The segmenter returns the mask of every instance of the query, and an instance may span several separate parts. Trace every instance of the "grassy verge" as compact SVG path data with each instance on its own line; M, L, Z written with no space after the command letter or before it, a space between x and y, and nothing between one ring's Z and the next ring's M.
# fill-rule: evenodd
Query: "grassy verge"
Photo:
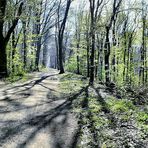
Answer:
M59 89L60 87L61 94L63 94L63 96L67 96L68 97L70 95L77 93L77 92L88 84L88 80L86 78L79 75L78 75L71 73L64 73L66 74L59 75L60 80L60 84Z
M60 89L67 95L72 94L78 92L82 87L86 88L73 102L73 111L77 116L79 120L80 132L79 143L77 147L80 148L98 148L98 144L102 148L124 148L122 147L129 148L146 148L148 144L148 108L147 104L143 105L134 105L132 101L126 97L118 99L116 97L107 95L107 93L105 97L102 97L102 94L105 90L103 86L99 88L95 87L87 87L88 81L82 77L77 75L69 74L65 74L61 76Z
M36 72L32 72L28 73L30 72L27 73L23 72L19 74L13 74L13 73L8 76L10 77L5 78L4 81L6 84L18 82L19 80L20 83L23 82L33 79L34 77L33 73L34 73ZM46 68L42 68L41 67L40 72L44 72L42 73L47 72L50 70Z

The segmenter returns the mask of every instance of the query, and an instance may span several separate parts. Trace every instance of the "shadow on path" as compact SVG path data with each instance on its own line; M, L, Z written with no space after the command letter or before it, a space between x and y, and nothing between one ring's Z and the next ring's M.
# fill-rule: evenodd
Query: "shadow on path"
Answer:
M27 146L36 136L42 130L47 128L51 129L53 145L52 147L55 148L63 148L65 147L65 143L64 139L60 138L58 134L59 130L62 130L58 128L63 128L62 132L66 131L67 125L68 120L73 101L74 100L80 95L88 89L88 87L86 87L81 89L78 93L72 95L68 98L64 98L60 100L63 100L57 104L51 106L51 103L53 103L58 100L54 100L52 101L47 99L47 100L33 106L23 106L19 101L18 103L16 98L16 100L11 99L11 97L6 97L4 99L0 100L6 103L10 106L16 106L9 109L11 110L4 110L0 111L0 116L2 113L5 117L5 114L15 112L19 112L22 110L30 110L33 108L38 108L43 106L47 106L45 110L40 110L27 116L22 120L4 120L0 121L0 131L1 129L0 138L0 147L7 143L10 139L10 141L16 140L16 137L21 138L17 142L15 147L20 148L28 147ZM45 88L49 91L55 91L40 83L44 80L50 77L56 76L58 74L52 74L54 75L49 75L41 77L41 78L34 81L31 81L27 83L9 88L8 89L4 91L4 95L6 96L8 95L8 91L14 90L15 88L16 92L12 95L16 95L20 93L25 96L24 99L28 98L31 94L32 93L26 93L30 90L36 85L40 84L39 85ZM78 139L79 133L78 135L80 129L78 128L75 134L75 135L70 143L72 143L72 148L76 147L76 144ZM26 88L22 90L18 89L21 88ZM60 120L59 123L56 121ZM48 110L48 106L49 104L49 108Z

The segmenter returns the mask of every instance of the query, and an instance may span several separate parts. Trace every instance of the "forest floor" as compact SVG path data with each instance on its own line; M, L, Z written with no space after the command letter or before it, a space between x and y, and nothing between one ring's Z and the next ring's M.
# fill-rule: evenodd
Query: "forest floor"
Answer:
M134 105L132 101L127 98L121 99L117 99L112 93L107 90L105 86L99 84L95 84L94 87L88 85L88 80L82 76L70 73L66 73L62 75L59 75L57 70L50 69L49 72L36 72L29 75L29 79L25 82L20 81L10 84L5 84L4 82L0 82L0 147L3 148L78 148L99 148L97 147L106 148L123 148L125 147L146 148L148 144L148 137L147 139L148 128L147 124L148 122L147 105Z

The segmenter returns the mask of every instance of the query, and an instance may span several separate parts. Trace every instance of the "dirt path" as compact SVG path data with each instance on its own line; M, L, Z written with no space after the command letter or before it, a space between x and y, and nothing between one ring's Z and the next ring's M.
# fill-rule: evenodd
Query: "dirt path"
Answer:
M0 88L0 147L3 148L71 148L75 146L73 144L74 142L77 126L77 120L71 112L70 108L70 104L68 100L63 98L58 91L58 86L59 82L58 73L56 70L52 70L48 73L36 73L34 76L34 80L29 81L23 84L17 84Z

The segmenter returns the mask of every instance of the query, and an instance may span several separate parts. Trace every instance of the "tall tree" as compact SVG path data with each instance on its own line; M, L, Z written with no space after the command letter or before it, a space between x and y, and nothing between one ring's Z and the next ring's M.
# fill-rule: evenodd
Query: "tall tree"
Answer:
M59 63L58 65L59 65L60 74L64 73L63 58L63 39L65 28L68 15L70 6L72 1L73 0L66 0L66 9L64 15L64 17L59 27L58 38L58 44L59 52L58 57L59 55L59 61L58 59ZM60 7L59 8L60 10Z
M142 0L142 39L141 54L141 58L140 56L141 60L140 75L140 77L142 84L145 84L146 79L145 78L146 75L145 74L146 61L145 63L146 60L146 35L145 37L146 31L145 33L146 29L146 19L147 13L145 11L145 5L146 5L144 1L145 0Z
M6 48L11 36L11 35L13 32L18 23L19 18L22 12L23 2L21 2L18 9L15 17L12 21L12 25L11 26L6 33L5 37L3 34L4 30L2 29L4 29L5 17L6 12L7 0L1 0L0 3L0 75L2 76L6 76L8 74L7 71L7 57Z
M96 23L98 16L98 12L99 8L103 2L103 0L96 0L98 1L94 0L89 0L90 4L90 9L91 25L91 32L90 30L91 38L91 48L90 63L90 84L93 85L94 81L94 75L95 65L94 61L95 57L95 37L96 39L95 35L96 31L95 32L96 28Z
M122 2L122 0L114 0L113 3L113 8L111 16L109 20L106 25L106 33L105 48L105 77L107 85L109 82L110 84L110 51L111 53L110 49L111 51L110 38L110 30L114 21L117 16L118 11Z

